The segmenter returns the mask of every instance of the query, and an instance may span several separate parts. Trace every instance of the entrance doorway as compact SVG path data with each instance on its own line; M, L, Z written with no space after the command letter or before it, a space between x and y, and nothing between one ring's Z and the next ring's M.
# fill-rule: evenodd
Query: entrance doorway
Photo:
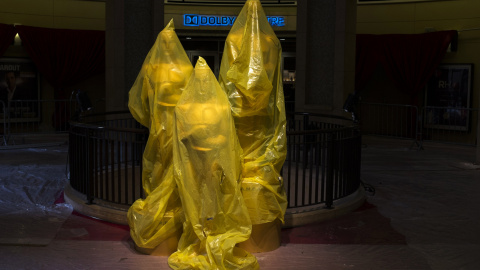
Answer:
M210 68L214 74L216 78L218 78L219 72L220 61L219 58L219 53L214 51L188 51L186 52L194 67L197 61L200 56L205 59L205 60Z

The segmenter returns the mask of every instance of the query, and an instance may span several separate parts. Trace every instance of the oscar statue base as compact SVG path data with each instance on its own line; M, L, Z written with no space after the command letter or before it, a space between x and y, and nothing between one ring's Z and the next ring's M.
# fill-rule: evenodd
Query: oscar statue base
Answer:
M282 225L280 220L276 219L275 221L267 223L261 224L254 224L252 227L252 233L250 238L246 241L238 244L239 247L251 253L257 253L273 251L279 247L281 242L281 227Z
M179 235L170 236L172 237L168 238L157 246L158 247L152 248L146 248L140 247L135 244L135 250L141 253L154 256L169 256L176 251L177 251L178 243L181 234L177 234Z
M281 230L282 224L278 219L272 222L261 224L254 224L252 227L252 233L250 237L247 241L238 244L239 247L251 253L257 253L273 251L279 247L281 243ZM135 250L141 253L154 256L170 256L173 252L177 251L178 243L181 233L174 235L164 241L154 248L146 248L140 247L135 244Z

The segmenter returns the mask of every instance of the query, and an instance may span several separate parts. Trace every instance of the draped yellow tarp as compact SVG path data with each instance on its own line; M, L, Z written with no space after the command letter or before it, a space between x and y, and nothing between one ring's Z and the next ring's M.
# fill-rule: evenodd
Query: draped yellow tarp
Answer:
M284 216L287 206L287 202L283 179L280 172L286 157L286 124L281 65L281 45L267 19L259 0L248 0L241 11L227 37L220 69L219 82L221 86L227 94L230 102L239 140L244 153L244 164L242 174L242 192L251 219L253 224L262 224L279 220L284 222Z
M154 248L173 235L180 233L182 229L183 213L181 204L173 175L173 147L172 143L173 129L174 109L193 71L193 67L180 42L174 30L173 19L159 34L155 43L149 52L144 62L141 70L129 93L129 109L135 119L143 125L149 128L149 136L143 156L142 184L147 198L135 201L128 211L128 220L131 231L131 235L137 246L144 248Z
M174 166L174 173L185 215L185 221L183 225L183 233L179 241L178 250L169 257L169 265L175 269L255 269L259 267L255 257L235 245L247 240L251 233L251 224L240 188L241 158L242 151L238 141L228 99L204 59L200 57L196 64L194 72L181 97L175 109L175 120L173 148Z

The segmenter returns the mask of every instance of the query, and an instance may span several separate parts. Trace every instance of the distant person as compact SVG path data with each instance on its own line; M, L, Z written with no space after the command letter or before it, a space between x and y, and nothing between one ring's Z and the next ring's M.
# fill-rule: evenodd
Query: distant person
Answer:
M16 89L17 87L17 83L16 81L17 77L14 71L7 71L5 74L5 81L6 87L2 88L2 100L8 101L8 102L12 100L15 94Z
M21 80L19 83L18 77L18 73L13 71L6 71L4 75L4 81L0 85L0 100L3 101L5 107L9 107L11 108L16 106L12 101L27 100L33 99L28 95L28 93L23 86L22 88ZM1 112L4 108L0 108Z
M0 89L0 100L2 100L4 104L4 106L8 107L9 102L13 99L16 89L16 77L17 77L14 71L8 71L5 73L4 80L5 78L4 84Z

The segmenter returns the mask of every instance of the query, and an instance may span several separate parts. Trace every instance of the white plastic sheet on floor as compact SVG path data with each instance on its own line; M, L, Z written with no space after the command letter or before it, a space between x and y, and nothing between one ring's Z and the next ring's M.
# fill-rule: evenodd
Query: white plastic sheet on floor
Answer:
M55 204L55 200L61 195L66 183L65 166L66 166L67 146L56 146L58 147L35 148L8 150L0 150L0 245L48 245L53 239L63 223L72 212L71 205L64 203Z

